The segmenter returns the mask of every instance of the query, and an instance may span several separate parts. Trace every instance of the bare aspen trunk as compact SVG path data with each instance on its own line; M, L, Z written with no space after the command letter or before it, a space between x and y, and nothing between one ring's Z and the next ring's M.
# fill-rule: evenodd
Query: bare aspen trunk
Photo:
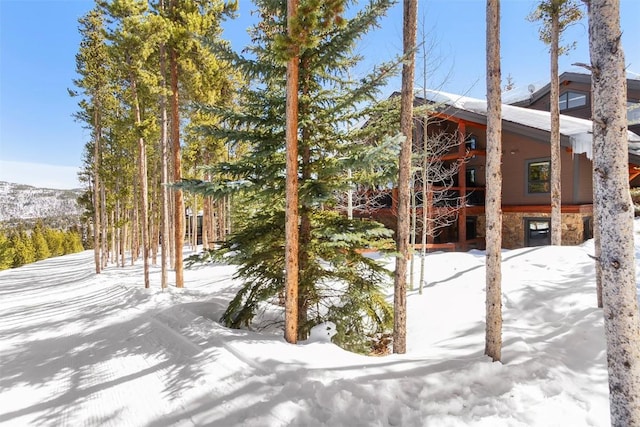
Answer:
M628 146L626 104L627 89L624 56L621 43L619 0L590 0L588 4L590 50L592 73L592 91L594 194L594 202L600 239L600 252L598 262L602 271L602 295L609 379L611 425L620 427L640 426L640 323L638 311L633 234L633 210L628 181Z
M410 242L409 257L410 255L409 280L409 289L412 290L414 289L414 276L415 254L415 250L417 227L417 207L416 202L417 202L415 186L416 185L415 180L411 172L411 183L412 181L411 190L411 221Z
M423 286L426 285L425 280L426 247L427 243L428 219L428 211L430 207L427 202L427 195L430 190L427 183L428 175L427 167L428 167L427 155L428 149L428 118L426 115L423 120L423 147L422 170L421 174L422 182L422 226L421 241L422 245L420 266L419 293L423 294ZM426 78L423 87L423 98L426 99Z
M550 89L550 108L551 124L550 122L551 138L550 144L551 150L551 160L550 164L551 168L550 190L551 200L551 245L562 245L562 227L561 204L561 158L560 135L559 110L559 85L558 66L559 44L559 13L551 13L551 61L550 80L551 84Z
M290 343L297 343L298 337L298 292L299 280L298 257L299 248L298 209L298 96L299 74L299 59L297 48L293 48L297 51L288 62L286 72L286 198L285 221L285 340ZM291 35L292 29L291 23L297 16L298 0L287 0L288 30Z
M407 267L409 256L411 160L412 145L413 123L414 80L415 72L415 50L417 27L417 0L403 0L403 53L405 57L402 70L401 108L401 131L405 138L401 147L399 162L398 190L397 247L396 265L394 277L394 312L393 353L406 354L406 297Z
M502 214L501 209L501 194L502 184L501 161L501 135L502 131L501 120L501 85L500 48L500 0L487 0L486 14L487 64L487 118L486 193L485 211L486 215L486 325L485 354L495 361L501 361L502 335L501 274Z

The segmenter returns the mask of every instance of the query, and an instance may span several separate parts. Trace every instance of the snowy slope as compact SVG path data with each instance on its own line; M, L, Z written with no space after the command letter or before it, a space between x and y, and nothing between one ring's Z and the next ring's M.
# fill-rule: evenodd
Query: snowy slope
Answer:
M596 304L591 242L579 247L544 247L505 251L503 270L504 340L503 363L492 363L484 355L484 253L435 253L427 256L428 284L422 296L413 290L408 297L408 352L404 355L369 357L348 353L330 343L316 339L297 345L286 344L279 333L229 330L216 322L239 285L232 279L234 267L219 264L185 271L185 289L159 290L159 269L152 267L152 289L143 289L141 265L107 269L100 275L93 274L91 251L52 259L0 273L0 425L15 426L492 426L609 426L607 373L602 315Z
M79 216L82 212L77 202L77 198L82 194L82 190L66 190L39 188L26 185L4 182L0 181L0 221L8 221L18 219L45 218L50 217Z

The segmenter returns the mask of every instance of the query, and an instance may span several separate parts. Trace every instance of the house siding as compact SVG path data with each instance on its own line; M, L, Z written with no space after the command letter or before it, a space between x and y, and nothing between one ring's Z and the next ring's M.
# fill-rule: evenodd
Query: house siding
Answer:
M503 205L531 205L550 204L550 194L528 194L527 189L527 162L536 159L550 158L550 149L548 143L534 140L511 133L503 133L503 176L508 178L503 180ZM579 204L590 203L592 199L591 170L591 164L584 154L575 155L568 149L563 148L561 154L561 170L562 204Z

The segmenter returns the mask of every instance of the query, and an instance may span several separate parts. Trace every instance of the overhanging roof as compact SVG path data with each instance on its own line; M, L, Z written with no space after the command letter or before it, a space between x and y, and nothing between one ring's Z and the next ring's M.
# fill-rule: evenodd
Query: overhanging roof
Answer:
M550 116L549 112L502 104L502 123L505 130L543 141L548 142L550 130ZM486 125L487 111L487 101L438 91L427 90L426 93L427 101L437 106L438 111L444 114L475 123ZM575 154L584 154L591 160L592 156L592 121L560 114L560 123L561 144L572 149ZM631 163L640 164L640 136L628 130L629 154Z

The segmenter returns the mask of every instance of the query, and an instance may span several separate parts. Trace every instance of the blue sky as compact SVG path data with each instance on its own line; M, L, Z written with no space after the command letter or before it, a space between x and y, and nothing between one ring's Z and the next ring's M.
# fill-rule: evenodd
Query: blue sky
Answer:
M91 134L71 117L77 109L76 100L68 97L67 88L72 88L75 76L75 55L79 46L78 19L93 7L94 2L87 0L0 0L0 179L29 184L29 180L40 173L36 164L61 166L60 172L73 181L73 168L81 167L83 148ZM420 29L424 28L435 43L429 54L438 65L429 75L428 86L447 91L482 98L485 93L484 75L485 4L484 0L419 0ZM538 25L524 20L538 2L534 0L502 0L502 71L504 80L509 74L517 86L548 82L549 64L547 47L538 38ZM366 69L399 53L401 46L402 7L400 1L382 22L382 27L361 42L359 52L366 58L359 71L364 73ZM623 45L629 70L640 73L640 0L621 0L621 19L623 30ZM577 41L577 48L560 59L560 71L568 70L574 62L589 63L586 21L570 28L564 39ZM251 21L250 11L254 8L250 1L240 0L239 19L226 23L223 37L232 41L233 47L242 48L248 41L245 30ZM41 180L60 181L64 178L52 176L54 169L48 168ZM396 78L383 96L398 88L400 84ZM20 167L8 167L8 162L21 162ZM70 183L56 186L74 186Z

